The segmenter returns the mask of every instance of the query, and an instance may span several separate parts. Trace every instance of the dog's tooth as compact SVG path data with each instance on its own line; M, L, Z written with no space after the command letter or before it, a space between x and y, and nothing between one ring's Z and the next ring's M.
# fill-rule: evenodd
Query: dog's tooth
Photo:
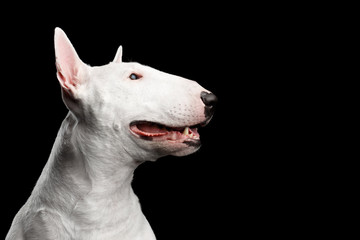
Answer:
M189 133L189 127L186 127L183 132L183 135L188 135Z

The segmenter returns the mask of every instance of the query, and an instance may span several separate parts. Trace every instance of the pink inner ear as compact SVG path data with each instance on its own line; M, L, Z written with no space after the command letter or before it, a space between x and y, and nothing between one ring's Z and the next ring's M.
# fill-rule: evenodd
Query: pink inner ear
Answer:
M57 61L56 63L57 75L57 77L62 87L67 90L71 90L69 89L69 85L75 86L75 82L72 80L70 79L72 78L67 78L63 75L63 71L62 71L60 66Z
M75 86L81 82L81 76L79 76L81 70L84 65L80 58L78 56L74 48L64 32L60 29L58 27L55 31L55 45L56 63L58 79L63 87L67 89L71 88L71 86Z

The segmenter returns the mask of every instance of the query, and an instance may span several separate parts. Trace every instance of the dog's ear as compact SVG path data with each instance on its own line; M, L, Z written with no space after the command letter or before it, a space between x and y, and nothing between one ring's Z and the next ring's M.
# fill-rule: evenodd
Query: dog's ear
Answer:
M122 61L122 46L119 46L118 50L117 51L114 59L113 62L117 63L121 63Z
M54 41L55 47L56 65L57 71L57 77L61 85L62 89L66 91L72 97L76 98L76 90L79 84L81 84L84 80L87 67L80 59L70 41L63 30L59 28L56 28L55 31Z

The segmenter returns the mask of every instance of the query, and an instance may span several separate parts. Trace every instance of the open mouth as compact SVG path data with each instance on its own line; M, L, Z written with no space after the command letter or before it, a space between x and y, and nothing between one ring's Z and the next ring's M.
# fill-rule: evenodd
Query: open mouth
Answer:
M146 121L135 121L130 124L130 130L136 135L149 140L157 139L158 140L165 140L177 142L183 142L189 140L199 140L200 136L198 132L198 127L206 126L206 122L197 125L181 127L170 127L162 124Z

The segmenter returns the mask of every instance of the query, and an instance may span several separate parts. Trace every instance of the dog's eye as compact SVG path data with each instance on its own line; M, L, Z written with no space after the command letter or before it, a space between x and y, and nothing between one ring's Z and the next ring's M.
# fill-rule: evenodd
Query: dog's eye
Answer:
M131 74L130 74L129 78L132 80L137 80L141 78L143 76L133 73Z

